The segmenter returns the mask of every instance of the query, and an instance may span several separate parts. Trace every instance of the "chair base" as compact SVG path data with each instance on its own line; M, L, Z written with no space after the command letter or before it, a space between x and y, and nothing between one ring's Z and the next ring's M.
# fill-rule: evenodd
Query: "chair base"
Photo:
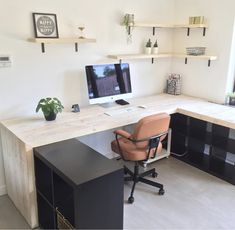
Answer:
M164 195L165 192L162 184L149 180L148 180L143 177L151 175L154 179L158 175L154 168L149 170L142 173L139 173L139 162L135 162L134 172L133 172L125 166L124 167L124 175L129 174L129 176L124 177L124 181L133 181L133 184L130 196L128 199L129 204L134 202L134 198L133 196L135 188L136 183L141 182L155 187L159 188L159 190L158 194L160 195Z

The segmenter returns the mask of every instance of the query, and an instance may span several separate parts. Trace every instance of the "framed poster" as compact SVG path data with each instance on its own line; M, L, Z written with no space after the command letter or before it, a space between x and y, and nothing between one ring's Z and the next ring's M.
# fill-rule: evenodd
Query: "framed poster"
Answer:
M33 17L35 36L37 38L58 38L59 36L58 32L57 19L56 14L38 13L33 13Z

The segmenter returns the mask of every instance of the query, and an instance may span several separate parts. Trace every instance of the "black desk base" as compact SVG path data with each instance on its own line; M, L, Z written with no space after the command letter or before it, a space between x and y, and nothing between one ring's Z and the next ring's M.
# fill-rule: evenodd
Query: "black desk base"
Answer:
M123 169L118 163L108 159L75 139L64 141L40 147L34 149L35 171L37 194L39 224L40 228L47 229L61 229L65 228L88 229L123 229Z
M172 136L171 151L182 156L175 156L176 158L196 167L228 182L235 185L235 136L232 140L230 133L235 134L235 130L234 130L221 126L210 123L197 119L180 114L173 114L171 120Z

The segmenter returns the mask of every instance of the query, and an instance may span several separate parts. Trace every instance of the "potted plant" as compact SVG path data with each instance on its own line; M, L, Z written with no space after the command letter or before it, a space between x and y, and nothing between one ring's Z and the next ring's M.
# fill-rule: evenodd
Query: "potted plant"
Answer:
M43 113L46 120L49 121L55 120L58 112L62 112L63 107L64 108L59 99L55 98L51 98L47 97L49 98L44 98L39 101L37 106L36 108L36 112L37 112L41 109Z
M229 94L229 105L231 105L235 106L235 92L233 92Z
M158 54L158 44L157 40L156 40L153 46L152 53L154 54Z
M134 14L125 14L123 20L122 24L126 27L127 39L127 43L131 43L132 41L132 34L134 23Z
M146 44L145 49L145 54L151 54L151 51L152 47L151 49L152 45L151 39L149 39Z

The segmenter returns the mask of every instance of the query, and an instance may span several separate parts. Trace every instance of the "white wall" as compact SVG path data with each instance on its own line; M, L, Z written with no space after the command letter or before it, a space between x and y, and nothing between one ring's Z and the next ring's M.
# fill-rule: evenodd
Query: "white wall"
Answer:
M71 107L71 104L78 103L82 105L88 104L84 66L88 64L115 62L107 58L108 54L135 52L137 53L142 51L143 45L151 35L151 30L145 29L135 29L133 33L133 43L127 46L125 30L120 24L122 16L126 13L134 13L136 21L149 21L172 22L174 15L174 0L68 0L39 0L35 1L29 0L0 0L0 54L11 54L13 62L12 68L4 69L0 69L0 120L14 117L19 115L30 114L34 113L36 105L40 98L48 96L54 96L60 99L67 109ZM32 12L57 13L59 32L60 37L73 37L79 34L77 27L80 25L85 25L84 35L88 37L93 37L97 39L97 44L85 44L79 47L79 53L74 53L74 44L68 45L47 45L45 54L41 54L40 45L27 42L28 38L33 37L33 33ZM152 65L150 60L142 61L130 61L131 75L134 96L148 95L162 92L164 87L164 79L166 74L170 70L171 62L165 60L161 60ZM172 49L172 33L170 30L162 31L158 31L160 50L169 51ZM4 183L2 157L0 153L0 190Z
M189 60L187 65L184 64L184 60L174 60L172 70L174 72L181 73L183 76L183 93L194 96L205 98L212 101L223 103L225 99L228 90L231 90L231 86L234 78L234 69L229 72L229 64L231 67L235 64L229 62L231 52L232 52L231 46L235 13L235 0L176 0L176 9L175 7L176 22L181 23L187 21L189 16L204 15L209 25L205 38L202 35L202 29L192 30L189 37L186 36L186 30L176 30L174 36L174 50L180 52L185 52L185 47L196 46L206 46L208 54L218 55L218 61L213 61L210 68L207 67L207 62L203 60ZM235 57L235 53L232 53L233 57Z

